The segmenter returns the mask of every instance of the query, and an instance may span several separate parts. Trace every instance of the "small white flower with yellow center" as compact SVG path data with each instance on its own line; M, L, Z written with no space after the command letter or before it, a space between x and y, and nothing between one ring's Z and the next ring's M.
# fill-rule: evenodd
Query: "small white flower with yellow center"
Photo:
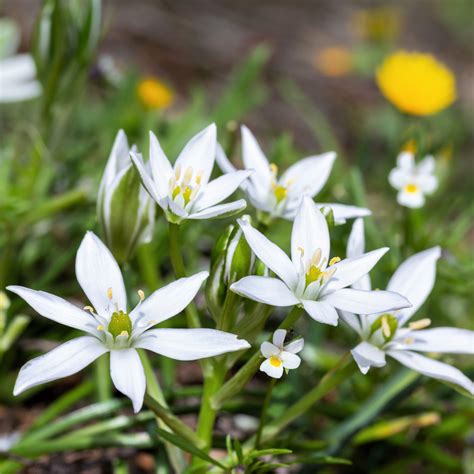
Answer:
M423 318L413 322L408 322L427 299L434 285L436 273L436 263L441 254L440 247L434 247L414 255L401 264L390 280L387 289L404 295L412 304L412 307L382 314L364 314L358 315L343 311L340 312L342 318L352 329L358 333L362 340L351 352L362 373L366 374L371 367L382 367L386 365L386 354L407 367L424 375L457 384L474 395L474 384L458 369L442 362L421 355L416 352L429 352L463 354L474 354L474 331L447 327L427 329L431 323L430 319ZM365 245L363 221L358 219L354 224L348 243L347 253L352 258L363 254ZM353 287L367 291L371 289L370 278L365 278L356 282Z
M336 155L334 151L304 158L291 166L278 178L278 166L269 162L251 131L246 127L242 125L242 156L244 167L248 170L256 170L247 181L242 182L241 187L254 207L261 211L268 213L271 218L280 217L293 221L304 194L312 197L316 196L328 180ZM343 223L346 219L366 216L372 213L367 209L346 205L330 203L318 203L318 207L332 209L336 223ZM236 169L226 156L222 148L218 144L217 151L217 163L224 173L234 173Z
M283 329L279 329L274 332L272 343L266 341L262 343L260 348L262 355L266 358L260 366L260 370L264 372L271 377L276 378L281 378L283 374L284 369L288 370L298 368L302 360L296 354L302 350L304 346L304 340L301 338L294 341L284 346L287 331Z
M277 278L260 276L246 276L232 285L231 290L240 295L265 304L282 307L301 306L316 321L336 326L338 322L337 309L355 312L355 308L363 309L362 313L371 313L387 311L406 307L411 305L402 295L388 291L365 291L347 288L353 283L366 275L386 252L389 248L382 248L354 258L341 259L337 257L330 258L330 237L326 219L310 197L305 195L294 220L291 238L291 260L283 251L247 222L240 220L239 223L250 247L257 257L271 270L275 273Z
M7 288L21 297L42 316L70 327L83 331L88 334L71 340L49 352L26 363L21 369L14 388L15 396L35 386L74 374L87 366L103 354L110 352L110 374L116 389L131 399L135 413L142 408L146 385L145 375L137 349L146 349L161 355L178 360L195 360L249 348L249 344L232 334L212 329L177 329L165 328L151 329L156 325L180 313L194 298L203 282L208 276L208 272L201 272L187 278L182 278L157 290L146 299L142 291L138 291L140 302L133 310L128 311L126 294L122 275L119 266L111 253L98 237L88 231L81 244L76 259L76 278L92 305L81 309L65 300L51 294L18 286L11 286Z
M425 203L425 196L433 193L438 188L438 181L435 175L435 159L431 156L426 156L420 163L416 164L414 154L408 151L402 151L397 158L397 166L389 173L389 182L391 186L398 190L397 200L400 205L411 208L421 208Z
M173 168L164 153L155 135L150 131L150 158L149 165L151 172L147 169L140 155L132 151L130 155L134 164L140 175L144 187L150 195L164 211L169 222L179 223L187 219L207 219L219 217L225 217L239 212L246 207L246 201L242 199L229 203L219 204L237 190L241 183L249 177L252 171L239 171L221 176L209 182L214 164L216 152L216 125L212 124L192 138L186 145L178 157Z

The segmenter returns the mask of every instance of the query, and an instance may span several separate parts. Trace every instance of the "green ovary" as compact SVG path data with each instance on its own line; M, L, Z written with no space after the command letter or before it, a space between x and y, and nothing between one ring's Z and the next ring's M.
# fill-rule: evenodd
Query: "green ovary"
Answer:
M314 265L311 265L306 274L306 286L308 286L312 283L316 281L321 277L323 273L320 269L320 268Z
M132 329L132 323L130 318L127 313L122 311L118 311L113 313L111 317L108 327L108 331L113 335L114 339L120 335L125 335L130 336Z

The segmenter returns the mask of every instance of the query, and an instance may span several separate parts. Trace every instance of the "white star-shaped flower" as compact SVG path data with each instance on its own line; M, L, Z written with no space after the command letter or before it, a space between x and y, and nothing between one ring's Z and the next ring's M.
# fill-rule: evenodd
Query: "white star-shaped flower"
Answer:
M426 156L420 163L416 164L413 153L404 150L397 158L397 166L389 173L389 182L394 188L398 190L397 200L400 205L411 208L421 208L425 203L425 196L433 193L438 188L438 180L434 173L435 169L435 159L431 156Z
M242 126L242 156L244 167L248 170L256 170L247 181L242 182L241 187L254 207L268 214L272 217L281 217L293 221L304 194L313 198L323 187L327 181L336 157L335 151L305 158L292 165L278 178L278 170L275 164L270 164L252 133L246 126ZM331 203L317 203L318 207L332 209L336 223L343 223L346 219L366 216L371 214L370 210L353 206ZM217 146L217 162L224 173L234 173L236 169L225 155L222 147Z
M120 268L111 253L98 237L88 231L81 244L76 259L76 275L79 283L92 305L82 309L55 295L19 286L8 286L9 290L19 295L34 309L44 317L73 328L83 331L88 334L64 343L51 351L28 362L21 369L14 388L15 396L34 386L74 374L87 366L103 354L110 352L110 371L113 383L118 390L131 399L135 413L141 409L146 386L145 375L137 350L141 348L178 360L195 360L249 348L249 344L232 334L212 329L177 329L165 328L151 329L156 325L180 313L194 298L202 283L208 276L208 272L201 272L187 278L182 278L154 292L146 300L141 290L139 304L129 313L125 288Z
M366 374L371 367L384 367L387 354L409 368L427 376L457 384L474 395L474 384L458 369L442 362L421 355L416 352L426 352L464 354L474 354L474 331L447 327L425 329L432 323L427 317L413 322L408 322L427 299L434 285L436 274L436 263L441 254L440 247L434 247L411 256L400 265L389 282L387 289L404 295L413 304L410 308L379 314L363 313L359 315L343 311L341 315L345 322L361 336L362 342L352 350L352 354L362 373ZM364 252L365 243L363 221L360 219L355 221L348 243L347 254L354 258ZM366 291L371 289L370 278L363 278L352 286Z
M301 338L294 341L284 346L287 331L283 329L277 329L273 336L272 343L266 341L261 344L261 352L265 359L260 366L260 370L264 372L271 377L276 378L281 378L283 374L284 369L288 370L298 368L302 360L296 354L302 350L304 346L304 340Z
M248 178L253 171L239 171L221 176L209 182L214 164L216 152L216 125L212 124L191 139L180 153L173 167L163 151L156 136L150 131L150 173L140 155L132 151L131 157L140 175L143 185L150 195L164 211L167 218L170 222L177 223L187 219L205 219L228 216L241 211L246 207L246 201L242 199L229 203L219 204L237 190L242 182Z
M347 288L368 273L383 255L387 252L389 248L382 248L357 257L341 260L337 257L330 259L330 238L326 219L311 198L305 195L294 220L291 238L291 260L283 251L247 222L240 220L239 223L249 245L257 257L271 270L276 274L276 278L260 276L247 276L232 285L231 290L241 295L256 301L275 306L302 306L309 315L317 321L336 326L339 318L336 309L356 312L371 313L392 310L411 306L404 296L389 291L365 291Z

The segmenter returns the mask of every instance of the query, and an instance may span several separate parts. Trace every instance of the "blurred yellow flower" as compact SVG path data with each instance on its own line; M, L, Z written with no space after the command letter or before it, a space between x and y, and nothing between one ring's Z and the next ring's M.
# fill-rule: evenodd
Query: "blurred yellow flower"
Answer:
M323 74L330 77L338 77L346 75L349 73L352 67L352 54L346 47L334 46L321 49L315 54L314 63L315 67Z
M401 13L398 8L387 6L382 6L370 9L360 10L353 15L353 26L360 37L373 41L391 41L398 37L402 20Z
M437 61L432 55L414 52L399 51L387 57L376 72L376 81L384 96L394 105L402 111L410 114L423 116L437 113L451 104L456 98L456 87L454 74L445 65Z
M174 99L174 95L171 89L157 79L151 78L147 78L140 81L137 88L137 95L145 107L152 109L161 109L169 107Z

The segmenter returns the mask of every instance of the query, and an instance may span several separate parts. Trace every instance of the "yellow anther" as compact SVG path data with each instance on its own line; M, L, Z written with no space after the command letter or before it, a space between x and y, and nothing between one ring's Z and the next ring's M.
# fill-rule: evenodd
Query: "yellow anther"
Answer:
M386 338L389 338L391 335L391 330L388 319L386 315L383 315L381 319L381 326L383 334Z
M329 262L329 266L331 266L341 261L341 258L337 256L333 257Z
M276 164L272 163L269 164L271 165L269 165L271 173L275 176L278 174L278 168Z
M103 331L105 329L103 325L98 325L97 328L98 331Z
M304 258L304 253L305 253L304 249L300 246L298 246L297 249L300 253L302 258L303 256Z
M124 330L118 335L128 337L129 335L129 333L125 330Z
M191 199L193 190L192 189L191 187L187 186L186 187L182 194L186 205L187 204L188 204Z
M200 185L201 183L203 171L201 169L197 174L195 180L197 185Z
M172 192L172 199L174 199L181 193L181 189L179 185L175 186Z
M404 189L405 191L412 194L418 192L419 188L418 185L411 183L406 185L405 184Z
M423 318L423 319L409 323L409 329L414 330L424 329L425 328L431 325L431 320L428 318Z
M184 183L187 184L191 181L193 174L193 169L192 167L188 167L185 171L184 173L183 180Z
M282 363L281 359L276 356L271 356L269 360L271 365L275 367L279 367L283 364Z
M277 186L274 186L274 192L273 190L277 202L280 202L286 198L287 194L287 189L283 186L279 185L275 185Z
M319 265L321 258L321 254L322 256L321 248L320 250L319 248L315 250L311 259L311 264L317 266Z
M336 272L337 268L331 268L324 272L323 275L325 280L327 281L333 277L333 276Z
M182 165L178 164L175 169L175 178L177 182L180 178L181 174L181 166Z
M88 306L84 306L83 308L85 311L89 311L90 313L94 313L94 311L93 307L86 305Z
M139 289L137 292L141 302L142 301L145 299L145 295L143 290Z
M149 321L148 321L147 325L149 326L153 326L159 323L155 320L151 320Z
M107 292L107 296L109 300L112 300L113 296L113 294L112 287L111 287L109 288L108 288Z
M408 337L404 339L404 343L408 345L413 344L414 340L413 338L409 337Z
M288 179L285 183L285 187L287 188L294 184L295 180L293 177L292 179Z

